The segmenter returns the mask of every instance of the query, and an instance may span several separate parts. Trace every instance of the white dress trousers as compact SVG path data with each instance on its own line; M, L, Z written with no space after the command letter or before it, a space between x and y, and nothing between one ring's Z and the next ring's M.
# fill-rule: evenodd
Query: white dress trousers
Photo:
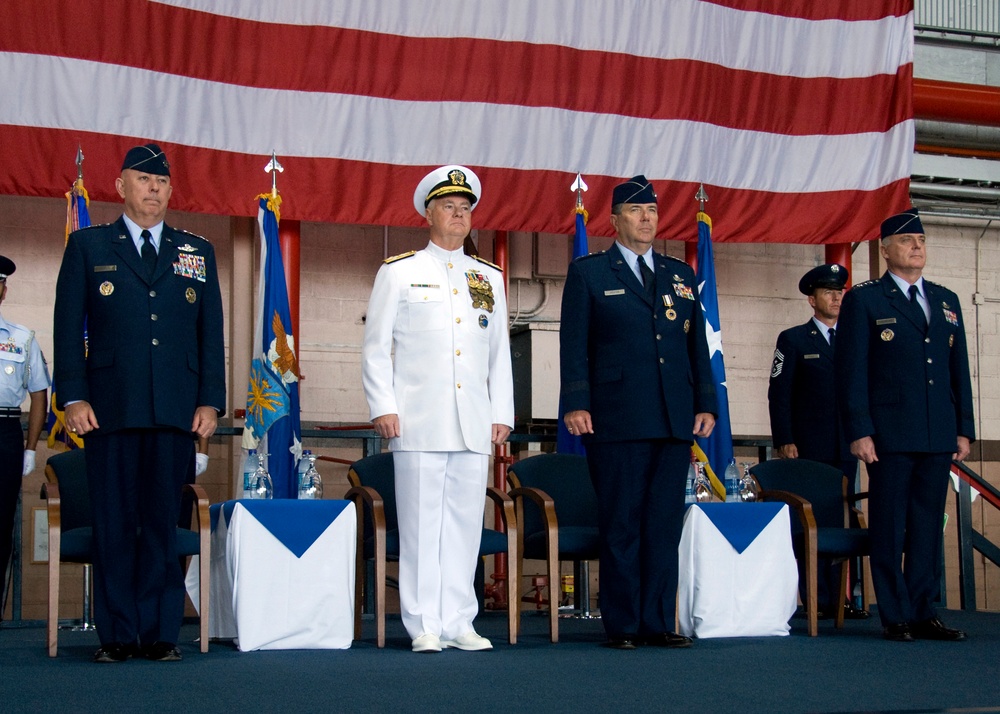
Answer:
M473 581L483 522L485 495L493 423L513 426L513 390L506 301L502 273L488 264L464 254L463 250L447 251L430 242L425 250L388 260L378 271L369 304L363 350L363 384L372 418L388 414L399 415L401 436L390 440L389 449L394 452L397 506L400 535L400 598L403 623L412 639L428 632L449 640L473 629L472 623L478 610Z

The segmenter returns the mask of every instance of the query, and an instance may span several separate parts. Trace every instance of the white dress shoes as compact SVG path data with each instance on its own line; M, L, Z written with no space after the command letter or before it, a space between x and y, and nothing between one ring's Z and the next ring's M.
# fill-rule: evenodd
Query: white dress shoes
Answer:
M478 634L473 630L471 630L451 640L443 640L440 643L443 648L455 648L467 651L477 651L492 650L492 645L490 640Z
M430 633L425 633L412 640L412 651L419 653L435 653L441 651L443 644L437 635Z

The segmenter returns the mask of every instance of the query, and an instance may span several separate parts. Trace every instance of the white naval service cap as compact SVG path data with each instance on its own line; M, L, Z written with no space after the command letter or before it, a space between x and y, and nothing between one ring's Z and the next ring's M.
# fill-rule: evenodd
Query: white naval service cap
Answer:
M481 183L477 175L469 168L458 165L447 165L437 168L429 173L421 180L416 188L413 199L414 208L421 217L425 217L427 206L432 199L447 195L463 195L467 197L474 208L481 194Z

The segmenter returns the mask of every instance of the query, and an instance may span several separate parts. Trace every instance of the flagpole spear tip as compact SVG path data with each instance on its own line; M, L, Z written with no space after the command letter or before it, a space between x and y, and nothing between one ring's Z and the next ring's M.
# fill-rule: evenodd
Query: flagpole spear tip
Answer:
M82 151L82 146L78 144L78 149L76 157L76 164L78 173L77 180L82 182L83 176L82 166L84 159L84 155Z
M278 172L283 172L284 168L278 161L275 151L273 150L270 160L264 169L266 173L270 173L272 177L272 198L277 197L276 177Z
M703 213L705 208L705 204L709 199L709 195L705 192L703 184L700 184L698 191L695 197L696 200L699 201L700 206L699 210Z
M588 190L588 186L584 181L581 174L578 173L575 180L571 186L571 191L575 192L577 196L577 208L582 207L583 203L582 197L582 193Z

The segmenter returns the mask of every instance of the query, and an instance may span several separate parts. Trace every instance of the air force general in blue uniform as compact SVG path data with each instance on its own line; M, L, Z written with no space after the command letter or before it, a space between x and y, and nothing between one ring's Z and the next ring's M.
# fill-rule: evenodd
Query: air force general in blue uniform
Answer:
M153 660L169 661L181 658L176 644L183 615L184 585L175 545L181 488L194 459L194 436L209 437L226 405L222 302L213 247L203 238L171 228L163 222L171 191L169 166L160 147L150 144L129 150L116 185L125 203L124 215L112 224L78 230L69 237L58 279L55 306L55 376L68 427L83 436L94 519L95 557L95 618L102 647L94 656L97 662L118 662L140 653Z
M682 261L652 251L658 221L656 195L644 176L637 176L613 189L611 220L619 238L608 251L579 258L570 265L562 299L560 338L561 395L568 431L583 435L590 471L598 499L601 540L600 605L609 646L629 650L641 643L670 647L690 646L690 639L674 633L679 544L684 508L684 487L694 435L707 436L713 428L717 401L710 368L704 320L693 270Z
M970 375L962 310L956 293L921 277L926 257L924 230L915 208L883 221L881 252L889 270L879 279L857 285L844 296L839 325L836 373L844 427L853 453L866 463L869 476L869 526L872 544L870 560L874 587L885 639L907 642L914 639L963 640L965 634L942 625L933 605L939 595L943 517L952 457L964 459L975 436Z

